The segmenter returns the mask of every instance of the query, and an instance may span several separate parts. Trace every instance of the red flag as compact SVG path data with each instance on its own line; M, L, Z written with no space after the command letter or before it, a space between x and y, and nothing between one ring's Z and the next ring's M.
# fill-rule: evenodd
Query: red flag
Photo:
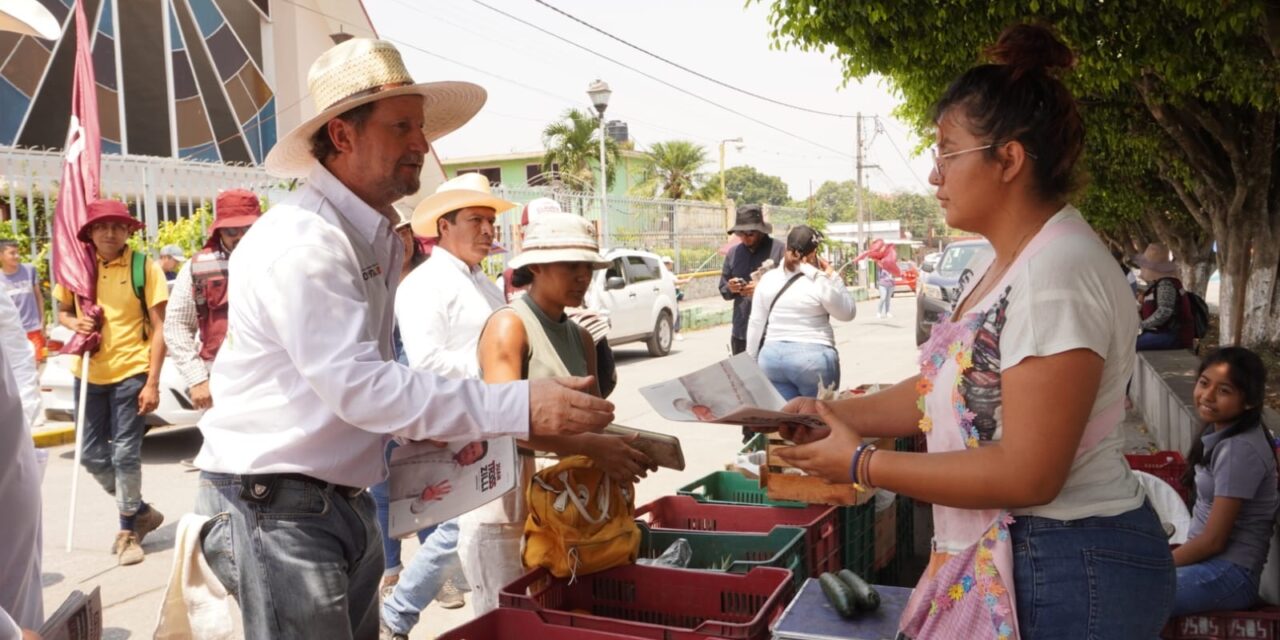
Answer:
M98 199L100 172L100 138L96 87L83 0L76 2L75 14L76 30L76 51L70 125L64 149L65 163L54 217L53 244L54 265L56 281L75 296L84 315L97 323L101 317L101 310L96 303L96 264L94 247L77 239L77 233L87 217L87 205ZM100 339L99 333L95 332L87 336L77 333L62 352L80 355L97 349Z

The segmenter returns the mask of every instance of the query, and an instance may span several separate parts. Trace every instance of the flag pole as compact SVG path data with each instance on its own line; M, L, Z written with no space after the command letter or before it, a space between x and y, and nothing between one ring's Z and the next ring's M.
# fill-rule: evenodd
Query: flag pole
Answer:
M66 543L66 551L71 553L75 522L78 486L78 480L80 473L85 411L87 396L89 363L92 352L85 351L82 356L79 396L76 414L74 464L72 474L71 493Z

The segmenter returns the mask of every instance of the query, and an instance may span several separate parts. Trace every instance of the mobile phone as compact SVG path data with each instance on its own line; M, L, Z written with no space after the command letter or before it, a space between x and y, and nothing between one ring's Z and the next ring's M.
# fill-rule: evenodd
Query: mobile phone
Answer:
M668 435L614 424L604 428L603 433L610 435L627 436L638 434L637 438L629 444L648 456L653 463L659 466L679 471L685 470L685 462L680 442L678 438Z

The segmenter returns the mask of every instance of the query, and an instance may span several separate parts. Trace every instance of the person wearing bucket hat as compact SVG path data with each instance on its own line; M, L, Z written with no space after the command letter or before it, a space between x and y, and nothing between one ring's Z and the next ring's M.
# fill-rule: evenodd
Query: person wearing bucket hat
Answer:
M719 284L719 289L724 299L733 301L733 318L731 331L730 350L733 355L746 351L747 327L751 309L751 300L756 284L756 274L768 262L772 265L780 264L783 258L784 246L771 237L772 225L764 221L762 205L751 204L738 207L735 224L727 232L736 236L740 243L732 247L725 259Z
M599 253L594 226L580 215L546 212L540 214L527 226L522 252L509 262L519 276L530 280L528 292L494 313L485 324L478 346L479 366L485 380L496 383L525 379L531 380L564 375L597 375L592 335L567 316L567 309L582 305L594 272L610 265ZM495 501L460 518L459 554L473 590L472 606L477 616L497 607L497 591L523 573L521 554L522 526L527 514L524 500ZM616 481L632 483L645 476L653 463L624 438L597 433L555 438L530 438L528 450L547 451L563 456L579 454L590 457ZM532 455L521 455L517 466L520 475L514 495L524 496L535 470Z
M141 442L146 429L144 416L158 407L161 369L166 353L163 328L168 292L165 277L159 265L128 246L129 236L144 226L131 216L126 204L113 200L99 200L89 204L86 220L78 231L78 238L94 247L97 260L96 300L102 313L96 323L75 303L71 292L57 284L52 293L59 304L58 319L63 326L84 335L98 330L102 343L89 360L88 380L76 378L73 388L77 403L81 384L88 385L85 405L76 408L84 413L82 464L117 504L120 525L111 548L121 566L143 562L142 540L163 522L163 515L142 500ZM77 357L70 368L77 377L82 369Z
M423 163L433 141L466 123L486 101L484 89L466 82L415 83L392 43L354 37L323 52L310 68L308 86L317 114L283 136L269 153L265 165L274 176L305 179L305 183L266 212L232 253L229 264L227 335L210 374L210 389L217 401L199 422L205 442L194 464L202 470L196 512L215 518L202 550L215 566L235 569L223 574L239 605L247 637L375 637L379 634L378 589L383 562L373 500L364 489L386 478L385 445L389 439L468 441L600 430L612 419L612 405L586 394L590 379L561 379L491 386L475 380L449 380L393 361L394 302L403 260L393 203L418 190Z
M1163 243L1150 243L1142 253L1135 256L1133 260L1140 270L1140 276L1147 286L1139 296L1141 331L1137 338L1136 347L1137 351L1186 349L1194 347L1194 324L1189 299L1178 276L1178 265L1170 256L1168 248Z
M215 219L209 230L209 236L203 248L179 270L174 280L164 326L164 335L169 355L186 383L192 404L199 409L207 409L213 404L209 388L209 370L226 335L228 311L227 301L228 259L250 227L261 216L261 205L257 195L245 189L231 189L220 193L214 200Z

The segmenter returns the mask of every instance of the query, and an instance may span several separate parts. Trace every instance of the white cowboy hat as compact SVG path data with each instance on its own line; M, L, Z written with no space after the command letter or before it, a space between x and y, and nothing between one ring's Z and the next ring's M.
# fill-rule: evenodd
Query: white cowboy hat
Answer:
M279 140L269 153L264 164L270 175L286 178L305 178L317 161L311 154L311 137L328 121L358 106L378 100L407 95L421 95L424 99L424 134L429 143L451 132L470 120L485 103L487 95L484 89L472 83L452 81L414 84L397 49L390 42L361 38L352 38L327 50L311 66L308 77L309 92L318 113L295 128Z
M484 207L493 208L497 214L513 208L516 204L492 195L489 180L480 173L465 173L441 184L434 194L421 201L413 212L412 223L414 234L423 237L435 237L439 236L438 221L441 216L468 207Z
M535 264L544 264L564 262L587 262L597 269L606 268L611 264L601 256L593 225L579 215L564 213L545 213L529 224L525 233L522 252L510 260L508 266L513 269Z
M0 6L0 31L9 31L49 40L57 40L61 32L61 26L53 15L37 0L5 0Z
M1159 274L1167 274L1176 273L1178 269L1177 263L1170 258L1170 252L1166 245L1156 242L1148 244L1143 253L1134 257L1134 262L1140 269Z

